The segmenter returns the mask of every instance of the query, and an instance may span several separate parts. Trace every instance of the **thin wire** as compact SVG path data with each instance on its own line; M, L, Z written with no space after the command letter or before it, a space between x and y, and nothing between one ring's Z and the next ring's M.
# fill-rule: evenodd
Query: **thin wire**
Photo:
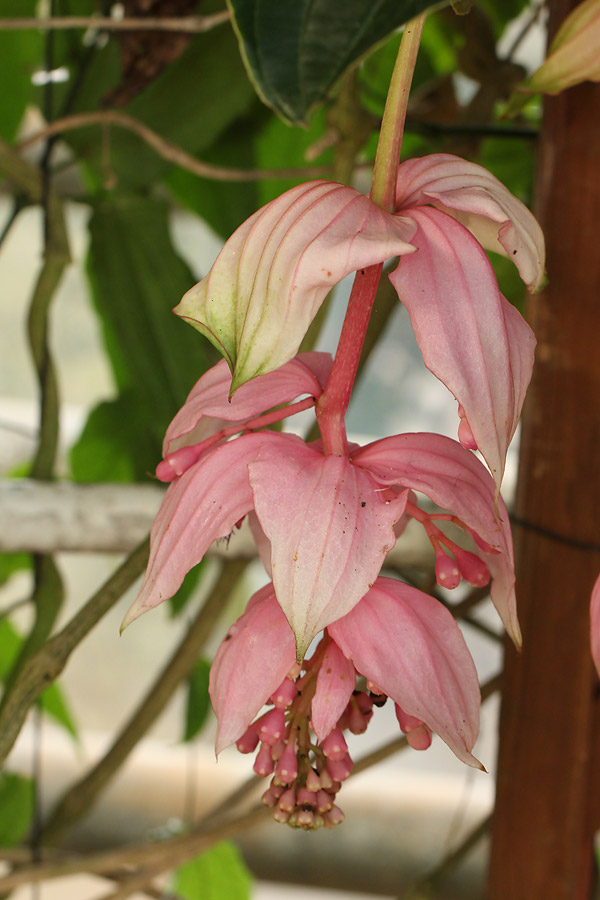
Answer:
M31 859L33 864L40 863L42 858L41 839L43 824L41 799L42 787L42 713L40 707L36 705L33 712L33 742L32 765L33 797L33 815L30 839ZM34 880L31 884L31 900L40 900L41 883Z

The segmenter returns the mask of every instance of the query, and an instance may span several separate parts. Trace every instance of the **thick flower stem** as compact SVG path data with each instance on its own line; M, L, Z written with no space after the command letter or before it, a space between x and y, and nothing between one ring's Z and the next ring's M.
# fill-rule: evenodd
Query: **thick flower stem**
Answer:
M357 371L374 300L382 271L382 263L357 272L348 305L335 359L327 386L316 407L316 414L323 442L323 450L325 454L344 455L348 452L344 421ZM409 93L425 16L421 15L408 23L404 31L389 89L381 129L370 196L372 200L390 211L394 210L396 177Z
M325 390L316 406L316 414L323 442L323 450L325 454L347 455L347 440L344 421L354 383L366 332L382 269L382 263L357 272L350 297L332 370Z
M373 201L393 213L395 206L396 173L399 162L402 139L411 84L426 14L421 14L407 23L404 30L389 88L379 137L370 196Z

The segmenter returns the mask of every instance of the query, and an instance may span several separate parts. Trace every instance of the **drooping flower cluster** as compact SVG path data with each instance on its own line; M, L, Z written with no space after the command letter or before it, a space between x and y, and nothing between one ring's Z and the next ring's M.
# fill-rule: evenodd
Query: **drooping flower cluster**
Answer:
M247 515L271 583L256 594L219 649L211 671L210 692L218 720L217 752L235 742L243 753L258 749L255 771L274 778L264 797L278 820L306 828L336 824L342 816L333 799L352 768L342 731L360 732L367 726L372 706L390 697L412 745L423 750L435 731L464 763L480 766L472 753L478 727L479 691L474 666L454 618L435 599L399 581L379 576L386 557L411 517L422 525L435 551L437 583L452 589L463 579L479 587L491 580L490 595L509 634L519 644L511 539L506 510L498 491L532 368L535 339L521 316L501 295L483 246L509 254L530 287L539 287L543 274L543 243L538 225L524 206L484 169L445 154L403 163L398 170L397 212L391 215L351 188L326 182L298 186L257 212L227 242L208 276L186 295L176 311L210 338L227 358L201 377L167 431L158 478L171 482L153 527L150 560L141 591L124 624L173 595L189 569L199 562L215 539L226 536ZM301 339L330 287L351 271L375 265L396 254L403 258L390 277L409 313L426 365L446 384L459 403L459 442L433 434L401 434L358 447L347 442L342 419L325 402L332 379L330 355L316 352L296 355ZM293 435L268 430L268 425L313 405L324 440L310 444ZM453 540L437 523L450 522L470 542L470 550ZM425 511L414 492L427 496L439 511ZM322 633L317 649L307 658L312 641ZM490 470L470 451L478 447ZM331 440L332 421L343 440Z

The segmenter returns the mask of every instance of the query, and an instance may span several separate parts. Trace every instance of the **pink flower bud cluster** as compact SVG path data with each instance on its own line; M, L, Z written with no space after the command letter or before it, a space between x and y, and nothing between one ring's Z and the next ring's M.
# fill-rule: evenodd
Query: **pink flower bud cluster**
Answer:
M378 685L368 681L366 690L356 689L334 728L319 743L311 725L311 703L322 655L317 651L311 661L303 663L305 674L296 666L270 698L271 708L252 723L235 745L242 754L257 751L253 768L256 774L265 778L272 776L269 786L262 796L262 803L273 810L273 818L292 827L313 830L321 827L330 828L344 821L344 813L334 802L343 782L350 776L353 766L343 731L360 734L365 732L373 715L373 706L384 706L388 697ZM406 714L396 705L398 721L413 749L427 749L431 743L431 731L421 720Z
M491 576L489 568L479 556L459 546L432 521L433 518L449 521L476 537L456 516L449 516L445 514L434 514L430 516L410 501L407 505L407 512L422 524L431 543L436 557L435 572L437 584L450 590L456 588L462 579L475 587L484 587L490 580ZM488 544L481 547L487 552L494 552ZM477 540L478 545L482 544L481 540Z

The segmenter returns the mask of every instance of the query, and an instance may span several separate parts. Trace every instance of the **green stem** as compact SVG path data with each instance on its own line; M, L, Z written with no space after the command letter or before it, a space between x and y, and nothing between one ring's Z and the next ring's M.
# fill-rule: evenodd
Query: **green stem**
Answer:
M387 96L377 149L370 197L376 203L393 213L395 206L395 186L405 120L413 74L426 15L424 12L407 23L404 30Z

